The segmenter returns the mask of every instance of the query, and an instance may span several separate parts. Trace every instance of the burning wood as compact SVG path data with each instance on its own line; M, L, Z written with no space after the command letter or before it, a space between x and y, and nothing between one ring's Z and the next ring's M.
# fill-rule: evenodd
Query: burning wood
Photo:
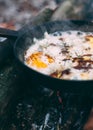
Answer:
M10 23L0 23L0 28L5 28L13 30L16 30L16 28L13 22L8 22Z
M93 130L93 107L92 109L89 116L87 121L83 129L84 130Z

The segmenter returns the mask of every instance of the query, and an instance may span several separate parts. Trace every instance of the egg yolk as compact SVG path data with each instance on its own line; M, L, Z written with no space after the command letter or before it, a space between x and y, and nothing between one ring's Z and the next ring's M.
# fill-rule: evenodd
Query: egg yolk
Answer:
M26 61L28 65L29 63L30 66L34 66L38 68L47 68L48 66L48 64L49 63L53 63L54 61L54 59L50 56L46 54L43 54L43 52L36 52L32 54L30 54L32 55L28 57ZM47 63L46 64L42 58L43 57L47 60L48 63Z
M93 48L93 36L91 35L89 35L84 38L88 41L89 41L91 48Z

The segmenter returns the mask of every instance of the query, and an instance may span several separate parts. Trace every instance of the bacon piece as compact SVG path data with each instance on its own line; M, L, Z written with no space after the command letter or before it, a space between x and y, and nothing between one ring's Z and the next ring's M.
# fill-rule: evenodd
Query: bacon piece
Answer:
M68 69L61 71L57 71L53 73L50 75L51 77L60 78L64 75L69 75L70 73L70 69Z
M93 62L90 58L90 55L85 55L79 58L77 57L75 58L73 58L73 62L77 62L78 64L78 65L73 67L76 69L80 69L78 70L83 69L89 70L87 69L92 69L92 66L91 66L93 63Z
M56 71L51 74L49 75L52 77L56 78L60 78L62 73L57 71Z

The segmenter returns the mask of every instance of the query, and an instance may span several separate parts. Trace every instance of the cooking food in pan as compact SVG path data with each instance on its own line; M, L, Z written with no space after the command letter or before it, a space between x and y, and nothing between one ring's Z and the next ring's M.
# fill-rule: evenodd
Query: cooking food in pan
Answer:
M4 58L4 53L6 57L7 53L4 52L11 52L8 50L14 51L14 55L19 66L18 69L19 71L23 71L23 73L28 82L30 87L35 83L38 88L38 83L39 85L54 89L61 89L64 93L64 91L69 92L78 92L80 93L84 91L89 92L93 92L93 22L88 21L70 20L67 20L63 21L56 21L45 23L44 24L32 27L33 26L29 25L27 27L22 29L18 31L14 31L10 30L0 29L0 35L12 40L12 42L8 44L9 48L11 44L11 49L8 49L7 44L4 44L4 48L0 50L0 55L1 53L3 60ZM2 62L1 58L0 59Z
M78 31L74 30L75 31L70 30L68 31L61 31L48 34L49 33L45 32L44 37L41 39L34 38L33 40L34 44L26 51L25 58L25 64L30 67L41 73L48 75L52 77L61 79L80 80L89 80L93 79L93 33L89 32Z

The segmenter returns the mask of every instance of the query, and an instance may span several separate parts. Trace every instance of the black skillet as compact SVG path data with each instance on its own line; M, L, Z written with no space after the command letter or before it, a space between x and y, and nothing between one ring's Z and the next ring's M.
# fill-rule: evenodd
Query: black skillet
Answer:
M21 31L23 33L11 31L3 30L3 34L1 29L2 36L5 36L10 37L10 38L15 40L16 41L14 45L13 43L14 49L14 54L15 56L18 60L24 72L24 76L25 74L28 80L29 79L28 81L32 80L31 81L31 82L43 85L44 86L54 89L60 89L64 91L72 91L77 92L83 91L85 90L86 92L91 91L93 90L93 80L78 81L76 80L64 80L53 78L49 76L42 74L28 67L24 64L24 55L26 51L33 43L33 39L34 37L38 38L42 38L44 34L44 32L52 33L56 31L61 31L78 30L88 32L92 32L93 30L93 23L88 21L82 21L70 20L72 21L66 20L68 21L57 21L45 23L45 24L34 27L32 28L29 24L29 28L25 29L27 30L23 32ZM20 33L22 35L17 35Z

